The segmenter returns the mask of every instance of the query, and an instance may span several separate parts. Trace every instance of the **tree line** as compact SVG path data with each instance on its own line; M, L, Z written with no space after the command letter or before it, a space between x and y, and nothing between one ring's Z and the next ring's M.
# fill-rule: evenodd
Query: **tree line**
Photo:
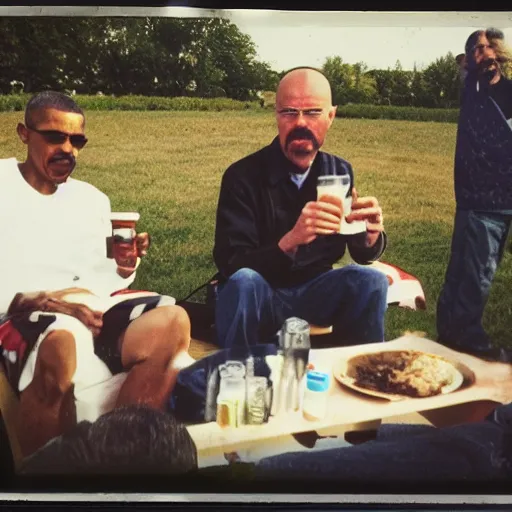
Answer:
M240 32L238 28L227 20L215 18L182 19L172 18L34 17L22 18L0 17L0 91L5 94L12 91L12 82L22 83L24 92L31 93L46 89L91 94L98 93L120 95L226 97L241 100L251 99L256 91L275 88L278 76L268 65L257 60L255 46L250 37Z
M275 72L268 63L258 60L255 43L228 20L217 18L203 18L187 19L146 17L142 18L120 17L2 17L0 21L0 94L18 92L33 93L47 89L79 94L166 96L170 97L185 96L208 98L225 97L244 101L257 99L262 91L274 91L283 72ZM338 56L327 58L322 68L332 84L334 103L340 105L355 103L404 106L457 107L460 87L459 68L452 53L448 53L422 70L404 71L398 61L394 69L369 70L365 63L347 64Z
M453 108L458 106L460 97L461 83L460 69L452 53L448 52L445 56L438 58L423 70L414 69L411 71L403 70L398 60L393 69L381 70L368 70L364 63L348 64L343 62L341 57L329 57L323 65L323 70L332 84L333 96L333 103L341 105L352 103L439 108Z

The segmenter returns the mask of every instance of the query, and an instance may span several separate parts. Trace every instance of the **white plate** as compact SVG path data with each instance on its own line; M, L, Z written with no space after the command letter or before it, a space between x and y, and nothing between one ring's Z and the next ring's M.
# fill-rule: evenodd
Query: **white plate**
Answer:
M364 355L367 356L383 353L395 352L399 353L411 350L394 350L392 351L383 351L366 354L361 354L357 356L353 356L338 361L333 369L333 373L336 380L343 385L349 388L373 397L382 398L391 401L396 401L414 398L429 398L427 397L411 397L407 395L395 394L387 393L365 388L356 384L356 379L350 376L352 359L358 358ZM450 393L460 388L464 382L464 373L458 368L458 364L438 355L421 352L425 355L438 359L451 366L453 374L453 379L451 384L444 386L441 390L441 394L445 394ZM420 352L422 351L412 351L415 352Z

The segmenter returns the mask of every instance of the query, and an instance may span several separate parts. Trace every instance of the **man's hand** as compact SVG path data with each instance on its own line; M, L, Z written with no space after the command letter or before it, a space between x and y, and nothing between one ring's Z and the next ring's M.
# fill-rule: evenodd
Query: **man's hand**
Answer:
M294 227L286 234L282 238L278 244L282 251L289 254L294 254L299 246L308 244L317 238L318 235L326 235L340 232L341 221L343 213L343 207L341 199L335 196L323 195L320 201L308 202L304 207Z
M379 205L378 200L374 197L358 197L356 189L353 187L352 196L352 206L351 213L346 218L347 223L360 220L366 221L367 236L366 239L366 246L371 247L376 243L379 237L380 233L384 231L382 208Z
M90 293L88 290L79 288L69 288L62 290L49 292L45 291L30 293L21 293L17 294L11 303L8 310L8 315L16 315L38 311L58 313L62 313L76 318L84 324L92 333L95 338L98 335L102 327L102 312L98 311L94 311L84 304L75 303L71 303L64 300L65 296L76 293Z

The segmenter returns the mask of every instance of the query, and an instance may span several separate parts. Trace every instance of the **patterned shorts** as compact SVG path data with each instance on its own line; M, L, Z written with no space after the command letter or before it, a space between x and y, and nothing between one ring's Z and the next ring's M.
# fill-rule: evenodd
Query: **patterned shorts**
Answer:
M143 314L157 307L175 305L175 298L147 292L127 290L115 294L119 301L103 314L103 326L99 335L94 341L90 331L78 320L70 316L58 313L35 312L4 319L0 324L0 349L3 356L0 360L4 367L7 378L14 390L18 393L24 390L32 380L38 350L42 342L50 332L62 329L70 331L75 337L77 360L77 368L73 381L75 389L101 382L123 371L118 342L119 337L131 322ZM127 298L122 300L121 295Z

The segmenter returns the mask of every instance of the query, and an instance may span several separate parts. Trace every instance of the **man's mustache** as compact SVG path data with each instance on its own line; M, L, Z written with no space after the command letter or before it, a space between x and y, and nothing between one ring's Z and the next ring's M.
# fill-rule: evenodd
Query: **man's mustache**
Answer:
M483 61L478 64L471 60L467 63L466 72L471 75L476 76L481 75L485 75L489 73L493 74L497 71L489 69L494 63L497 69L501 68L499 59L490 58Z
M289 145L292 141L297 140L303 139L310 140L313 144L314 149L317 150L321 147L313 133L309 130L305 128L296 128L290 132L287 137L285 143L285 148L287 149Z
M498 65L498 61L495 59L490 58L485 60L481 63L481 68L485 69L494 64L497 65Z
M72 155L61 153L60 153L50 158L49 162L51 163L64 160L65 161L67 161L70 165L74 165L76 164L76 160Z

